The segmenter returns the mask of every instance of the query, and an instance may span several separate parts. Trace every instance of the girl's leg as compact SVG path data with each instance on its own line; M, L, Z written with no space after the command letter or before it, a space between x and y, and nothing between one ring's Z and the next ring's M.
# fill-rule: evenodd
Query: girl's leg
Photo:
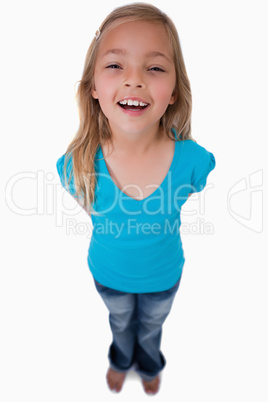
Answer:
M101 285L95 281L95 285L98 292L103 300L109 311L109 320L113 338L109 351L110 368L117 372L125 372L132 366L134 354L136 335L136 298L135 294L130 294L114 290Z
M162 326L170 311L177 291L179 287L180 279L174 287L166 291L146 294L138 294L137 318L138 322L135 356L135 360L137 364L137 371L144 381L143 380L144 385L151 382L155 384L154 387L160 382L156 380L160 371L164 368L166 362L164 357L160 350L162 330Z

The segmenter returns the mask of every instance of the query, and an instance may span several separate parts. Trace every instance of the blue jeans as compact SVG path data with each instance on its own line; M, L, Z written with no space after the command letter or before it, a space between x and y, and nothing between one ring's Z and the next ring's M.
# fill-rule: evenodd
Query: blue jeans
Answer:
M166 361L160 349L162 330L162 326L170 311L177 291L180 283L180 278L177 283L169 290L161 292L137 294L120 292L104 286L95 281L95 285L98 292L103 300L109 311L109 321L113 337L113 341L110 347L109 352L110 367L116 371L120 372L124 372L134 367L141 377L146 381L150 381L154 379L165 366Z

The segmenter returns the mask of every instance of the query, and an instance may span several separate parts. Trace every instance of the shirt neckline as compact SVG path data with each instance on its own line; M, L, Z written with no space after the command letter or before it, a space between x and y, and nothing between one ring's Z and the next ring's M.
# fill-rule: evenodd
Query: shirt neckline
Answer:
M165 177L161 183L151 194L146 197L142 199L136 199L132 197L131 197L122 191L115 183L111 176L105 161L102 150L101 145L100 147L100 152L102 161L104 166L105 172L109 177L117 190L123 197L124 195L124 200L128 200L132 202L140 203L144 202L155 195L155 193L159 191L160 188L163 188L167 181L169 174L174 168L177 160L178 140L175 140L175 144L172 162L167 173Z

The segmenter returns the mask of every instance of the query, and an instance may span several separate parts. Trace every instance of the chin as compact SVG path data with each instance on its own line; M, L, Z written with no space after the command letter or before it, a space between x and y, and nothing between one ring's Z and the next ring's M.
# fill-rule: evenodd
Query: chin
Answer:
M147 131L148 131L149 127L139 126L132 124L132 125L117 127L119 126L110 126L112 131L125 134L126 135L132 136L139 135Z

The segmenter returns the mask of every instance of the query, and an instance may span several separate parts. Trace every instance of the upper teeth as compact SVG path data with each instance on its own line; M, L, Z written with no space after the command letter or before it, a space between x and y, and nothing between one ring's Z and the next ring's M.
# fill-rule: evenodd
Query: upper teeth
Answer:
M135 101L128 99L130 100L125 100L118 102L123 105L124 105L128 104L126 105L133 106L146 106L149 104L141 102L134 100Z

